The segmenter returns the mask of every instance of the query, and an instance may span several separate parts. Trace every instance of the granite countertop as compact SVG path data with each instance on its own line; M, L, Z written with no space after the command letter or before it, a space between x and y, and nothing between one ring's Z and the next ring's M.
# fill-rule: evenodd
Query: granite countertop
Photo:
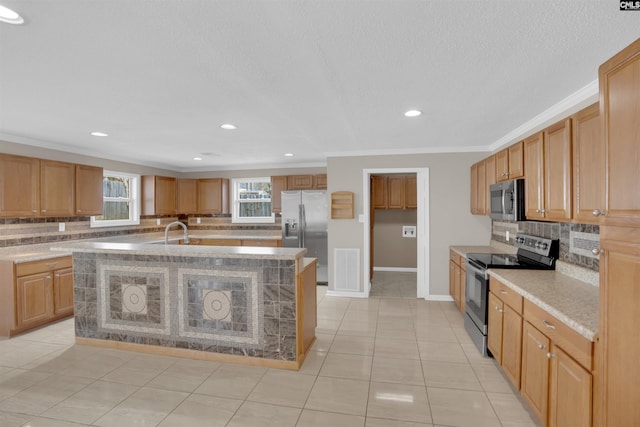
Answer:
M519 294L547 312L589 340L593 341L598 328L598 310L599 288L556 271L543 270L489 269L489 275L498 279Z
M0 248L0 261L7 261L20 263L60 257L70 255L69 245L92 243L108 243L145 245L164 242L164 232L155 232L153 233L144 233L93 239L73 241L56 242ZM279 232L256 230L196 230L189 232L189 238L206 239L241 239L264 240L278 240L282 238ZM181 239L183 235L182 229L177 228L170 231L169 236L172 241ZM267 255L268 250L278 248L254 248L253 253ZM57 247L55 251L51 251L53 247ZM180 245L171 245L175 248Z

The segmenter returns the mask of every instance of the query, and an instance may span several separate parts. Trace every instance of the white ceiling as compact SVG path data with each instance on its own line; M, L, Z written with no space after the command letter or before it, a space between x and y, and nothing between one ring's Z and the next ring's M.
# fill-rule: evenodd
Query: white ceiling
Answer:
M181 171L229 169L325 164L327 156L368 152L381 153L486 150L540 113L597 79L597 66L640 36L639 14L620 11L618 1L532 0L487 1L415 0L317 0L313 1L201 0L0 0L25 18L25 26L0 24L0 139ZM424 115L411 119L403 116L405 109L420 108ZM223 123L234 123L239 129L229 132L218 127ZM92 137L92 130L110 133L108 138ZM200 163L192 159L201 153L208 153Z

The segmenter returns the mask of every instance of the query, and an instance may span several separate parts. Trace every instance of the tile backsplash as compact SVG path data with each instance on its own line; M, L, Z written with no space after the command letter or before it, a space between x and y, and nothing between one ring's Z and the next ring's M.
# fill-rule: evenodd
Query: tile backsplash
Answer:
M560 249L559 260L595 271L599 271L599 257L592 254L591 250L599 246L599 226L588 224L524 221L515 222L503 221L493 221L492 228L492 240L513 246L515 234L519 232L527 234L560 240ZM509 235L509 241L507 241L507 231Z

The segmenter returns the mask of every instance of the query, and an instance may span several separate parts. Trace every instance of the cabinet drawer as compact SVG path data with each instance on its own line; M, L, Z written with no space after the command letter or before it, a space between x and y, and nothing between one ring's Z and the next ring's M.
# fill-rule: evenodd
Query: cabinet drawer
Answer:
M555 345L559 346L568 354L589 371L593 371L593 343L567 326L559 320L544 310L527 300L524 300L524 318L541 331L553 341Z
M461 264L461 256L453 250L450 250L450 260L459 265Z
M16 276L18 277L41 273L64 268L68 268L72 266L72 257L68 256L56 258L23 263L16 263Z
M490 284L489 284L491 292L492 292L519 314L522 315L523 309L523 297L510 288L505 284L494 277L491 277Z

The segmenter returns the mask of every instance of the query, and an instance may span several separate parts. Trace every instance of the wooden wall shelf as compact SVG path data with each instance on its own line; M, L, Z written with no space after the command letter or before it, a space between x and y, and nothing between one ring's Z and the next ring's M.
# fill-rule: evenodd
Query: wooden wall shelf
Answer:
M340 191L331 193L331 219L354 219L354 193L349 191Z

